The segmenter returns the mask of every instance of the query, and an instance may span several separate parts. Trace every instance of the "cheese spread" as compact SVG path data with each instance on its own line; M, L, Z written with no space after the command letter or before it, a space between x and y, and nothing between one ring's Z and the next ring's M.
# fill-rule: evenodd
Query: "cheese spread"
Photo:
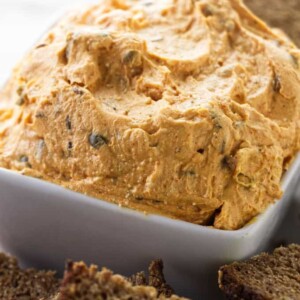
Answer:
M134 1L102 0L97 4L69 13L50 30L16 67L10 79L0 93L0 166L56 183L73 190L126 207L149 213L154 213L189 222L227 230L240 228L281 196L280 182L283 174L300 147L299 111L300 107L300 51L281 34L271 29L253 14L238 0L138 0Z

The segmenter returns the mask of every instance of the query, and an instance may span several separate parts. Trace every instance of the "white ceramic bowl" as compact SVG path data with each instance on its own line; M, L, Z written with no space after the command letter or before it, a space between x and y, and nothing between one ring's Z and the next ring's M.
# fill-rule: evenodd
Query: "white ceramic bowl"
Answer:
M124 275L129 275L146 268L149 261L155 258L162 258L165 263L165 271L167 279L176 289L177 293L193 299L221 299L217 284L217 271L220 266L228 262L242 259L266 249L272 239L277 226L285 214L290 199L300 177L300 156L284 177L283 182L284 195L282 199L270 207L252 223L237 231L223 231L153 215L147 215L82 195L44 181L24 176L14 172L0 168L0 248L18 257L24 266L52 269L62 271L66 259L80 260L105 266ZM64 13L60 13L50 20L49 25L54 23Z
M101 200L97 200L44 181L24 176L8 170L0 169L0 245L6 251L19 257L25 265L56 269L61 271L66 259L81 260L109 267L116 272L127 275L146 268L149 261L154 258L162 258L165 262L165 269L167 278L179 294L187 296L193 299L220 299L217 284L217 271L220 266L228 262L242 259L266 249L280 220L284 216L292 194L299 178L300 157L298 158L283 179L283 188L285 192L283 198L275 204L271 206L252 223L237 231L223 231L219 230L153 215L148 215L119 207Z

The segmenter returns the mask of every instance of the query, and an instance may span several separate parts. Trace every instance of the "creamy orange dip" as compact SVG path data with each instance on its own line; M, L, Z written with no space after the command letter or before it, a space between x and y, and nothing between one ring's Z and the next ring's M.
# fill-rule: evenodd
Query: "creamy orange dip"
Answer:
M0 166L19 171L25 174L54 182L73 190L130 208L223 229L238 229L281 196L280 181L287 166L299 148L300 73L299 69L300 51L284 37L273 31L257 18L238 0L159 0L132 1L104 0L98 4L75 12L63 18L28 54L15 69L11 78L0 94Z

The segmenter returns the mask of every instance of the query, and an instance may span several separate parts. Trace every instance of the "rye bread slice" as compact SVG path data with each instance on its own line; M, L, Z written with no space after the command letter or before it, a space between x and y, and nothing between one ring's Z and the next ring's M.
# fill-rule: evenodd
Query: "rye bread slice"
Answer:
M55 276L55 272L47 271L40 271L33 269L28 269L22 270L19 266L16 258L0 253L0 300L40 300L53 299L57 293L59 285L59 280Z
M143 299L147 300L162 299L167 299L176 300L185 299L173 295L173 289L166 283L163 272L163 264L162 260L155 260L151 262L148 271L149 275L147 277L145 272L140 272L128 278L119 275L115 275L110 271L104 268L101 272L96 266L87 267L83 262L73 263L68 263L62 282L56 278L55 272L49 271L40 271L33 269L21 269L16 258L0 253L0 300L92 300L96 299L117 300L129 299L134 300Z
M140 272L132 276L128 279L134 286L140 285L149 286L156 288L158 295L163 295L166 297L170 297L174 294L174 290L171 286L167 284L164 276L163 269L164 268L163 261L160 259L156 259L158 260L153 260L150 264L148 268L148 279L147 277L145 273L146 272Z
M185 299L173 295L169 297L164 295L159 289L162 285L160 281L157 288L151 286L147 286L147 279L143 273L139 273L133 277L131 281L120 275L114 275L110 270L103 268L100 272L97 267L93 265L89 267L82 262L74 263L70 262L67 266L59 295L58 300L92 300L96 299L117 300L152 300L159 299L163 300L165 299L176 300Z
M300 1L298 0L244 0L247 6L249 6L251 10L260 17L273 27L280 28L287 34L288 34L293 41L300 47Z
M219 286L224 293L227 299L256 300L296 300L300 299L300 245L291 244L290 246L277 248L272 254L263 253L244 262L236 262L230 265L224 266L219 270Z

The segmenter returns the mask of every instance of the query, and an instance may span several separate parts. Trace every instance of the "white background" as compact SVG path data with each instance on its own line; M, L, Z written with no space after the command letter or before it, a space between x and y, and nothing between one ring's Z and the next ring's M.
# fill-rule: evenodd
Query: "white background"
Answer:
M3 83L18 60L20 60L24 54L38 39L47 28L54 17L72 5L78 5L90 2L86 0L6 0L0 0L0 36L1 40L0 45L0 83Z

